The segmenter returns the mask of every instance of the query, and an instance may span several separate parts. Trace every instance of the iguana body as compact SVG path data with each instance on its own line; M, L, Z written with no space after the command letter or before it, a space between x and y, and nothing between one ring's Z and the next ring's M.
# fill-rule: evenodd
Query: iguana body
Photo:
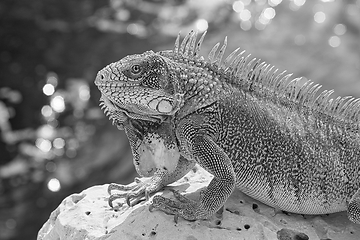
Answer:
M348 210L350 220L360 224L360 100L348 97L329 99L330 91L323 91L319 96L315 95L320 87L309 81L300 85L297 78L288 83L289 75L279 74L268 65L254 59L250 61L237 49L222 62L227 40L216 55L219 43L211 50L208 62L198 55L204 35L196 43L196 35L191 31L179 45L179 36L173 50L155 53L150 51L139 55L132 55L109 65L99 72L95 82L102 93L105 108L118 127L126 129L135 159L142 159L137 170L142 177L150 165L155 168L153 177L146 183L140 183L134 188L112 184L109 189L131 190L127 193L111 196L109 202L119 197L136 198L157 191L163 186L180 179L196 162L215 176L201 196L199 203L189 200L175 192L178 202L158 196L154 197L152 207L190 220L207 218L221 208L235 187L252 197L278 209L303 214L322 214ZM139 132L134 124L135 120L143 126ZM151 144L147 139L155 137L159 141ZM163 154L155 153L154 149L162 149ZM151 150L139 152L140 147Z

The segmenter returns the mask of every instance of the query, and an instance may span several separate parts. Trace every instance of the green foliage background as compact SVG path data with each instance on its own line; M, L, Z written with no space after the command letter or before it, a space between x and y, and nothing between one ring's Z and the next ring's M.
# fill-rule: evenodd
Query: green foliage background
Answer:
M39 229L63 198L72 193L79 192L92 185L113 182L130 183L135 174L126 137L123 132L116 131L97 106L100 95L93 83L97 71L106 65L127 55L152 50L171 49L177 33L181 30L183 35L191 29L209 30L203 48L204 57L215 43L223 40L227 34L229 42L227 54L239 46L253 56L264 60L283 70L294 72L294 77L303 76L323 85L325 89L335 89L335 95L352 95L360 98L360 0L335 1L329 0L316 1L296 0L244 0L238 1L222 0L80 0L76 1L66 0L2 0L0 4L0 229L0 238L8 240L23 239L35 239ZM55 111L53 104L56 96L63 100L64 110ZM46 84L53 85L55 92L47 96L43 89ZM53 188L51 179L55 179L61 188Z

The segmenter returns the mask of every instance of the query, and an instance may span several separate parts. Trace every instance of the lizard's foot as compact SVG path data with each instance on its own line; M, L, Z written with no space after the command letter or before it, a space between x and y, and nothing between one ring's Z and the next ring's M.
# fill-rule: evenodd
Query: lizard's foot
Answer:
M128 185L123 185L119 184L111 183L108 188L108 192L110 195L108 202L110 207L115 208L113 205L113 201L118 199L125 198L126 202L129 206L133 206L137 204L141 201L142 201L144 196L146 201L149 199L149 195L154 192L158 189L158 186L154 184L151 180L151 179L142 180L139 178L135 178L134 182L136 182ZM122 191L124 193L118 193L112 194L112 190Z
M360 189L357 190L357 191L351 199L348 206L348 217L351 221L355 223L360 224Z
M193 200L189 199L182 195L176 190L170 189L173 192L174 196L178 201L174 201L170 199L160 196L155 196L152 203L149 208L150 211L156 210L160 210L164 212L169 214L174 215L174 221L177 223L179 216L187 220L206 219L212 215L212 213L208 213L202 208L200 203Z

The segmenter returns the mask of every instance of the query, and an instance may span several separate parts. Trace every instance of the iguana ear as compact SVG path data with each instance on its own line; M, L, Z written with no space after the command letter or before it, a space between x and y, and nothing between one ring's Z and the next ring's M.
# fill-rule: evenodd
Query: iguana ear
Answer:
M147 64L146 68L142 74L142 80L141 85L147 87L154 89L165 89L169 82L167 79L168 71L165 60L160 56L156 54L152 54L147 57L145 61Z
M140 86L154 90L166 90L167 93L172 94L174 93L172 85L172 81L169 77L169 69L165 60L162 56L149 51L141 55L136 56L131 59L127 60L123 66L122 65L121 73L125 76L127 81L137 82Z

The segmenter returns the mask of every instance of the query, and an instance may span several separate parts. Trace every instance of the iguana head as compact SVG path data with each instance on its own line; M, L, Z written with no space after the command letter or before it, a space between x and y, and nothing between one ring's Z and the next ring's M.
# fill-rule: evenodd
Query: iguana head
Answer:
M203 57L199 55L200 49L206 33L205 31L197 41L197 32L191 31L185 37L180 44L180 32L175 42L173 50L164 51L158 52L148 51L142 54L136 54L128 56L116 62L110 64L98 72L95 82L102 94L101 100L105 113L118 125L125 122L126 118L154 121L163 121L167 116L174 115L180 108L179 117L183 116L212 103L217 99L218 93L222 84L217 75L220 68L227 68L236 69L228 63L235 62L235 56L238 49L233 52L225 61L228 65L222 65L221 61L224 54L227 43L226 37L223 45L217 54L219 43L215 45L209 54L209 61L205 61ZM240 59L242 52L237 57Z
M122 120L115 116L121 113L125 113L128 118L139 119L154 121L163 120L166 116L174 114L181 105L181 94L177 91L174 80L176 77L173 72L169 70L168 64L162 56L151 51L148 51L142 54L137 54L128 56L116 62L110 64L98 72L95 82L102 94L101 100L105 108L105 112L114 120L121 123Z

